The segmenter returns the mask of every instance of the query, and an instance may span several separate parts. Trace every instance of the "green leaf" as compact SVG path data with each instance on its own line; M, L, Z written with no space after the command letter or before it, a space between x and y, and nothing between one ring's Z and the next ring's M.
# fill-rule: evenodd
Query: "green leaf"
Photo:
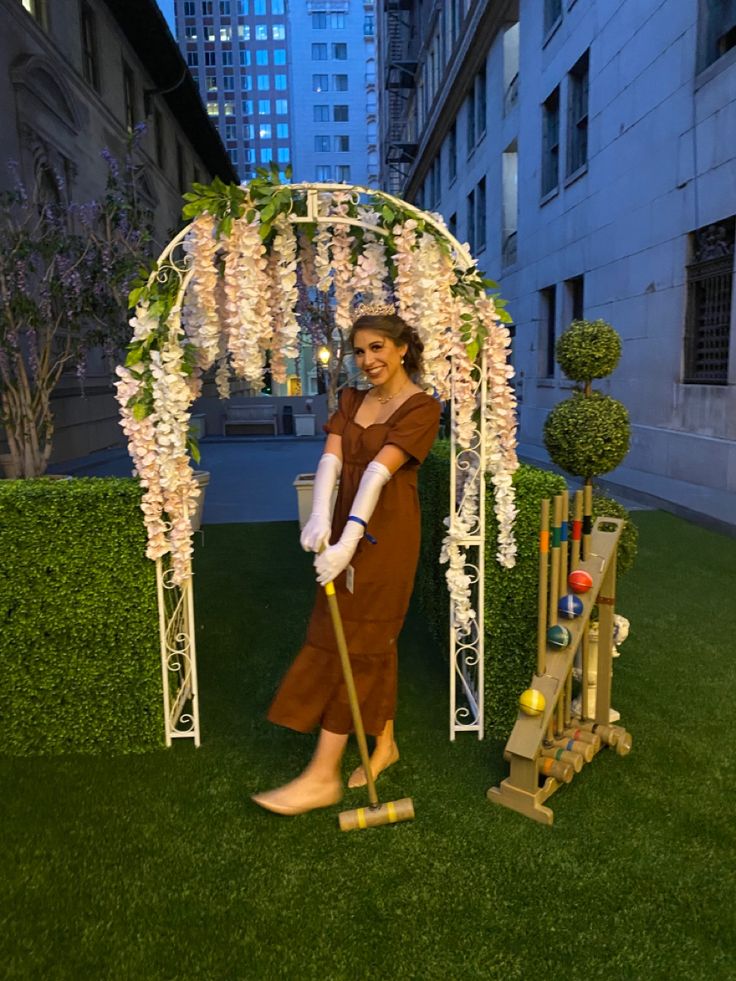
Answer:
M133 416L136 421L143 421L150 413L150 411L145 404L139 401L133 407Z
M132 366L140 362L143 356L143 350L142 346L136 346L130 349L126 357L125 366L128 367Z

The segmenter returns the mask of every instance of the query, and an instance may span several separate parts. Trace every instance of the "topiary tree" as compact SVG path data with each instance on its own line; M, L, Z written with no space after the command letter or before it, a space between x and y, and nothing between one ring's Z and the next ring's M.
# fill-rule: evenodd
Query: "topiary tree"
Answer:
M555 352L557 361L567 377L583 386L553 408L546 419L544 430L545 446L553 462L569 473L584 478L586 484L592 484L594 476L611 471L622 462L629 450L630 426L628 411L621 402L592 388L592 380L610 375L618 364L622 349L621 340L615 329L604 320L574 320L558 339ZM621 575L632 567L637 552L638 532L626 509L615 500L596 494L593 499L593 517L619 517L625 520L618 553L618 571Z
M586 483L591 483L594 476L608 472L621 463L629 450L630 428L628 413L624 405L611 397L592 390L592 379L605 377L615 369L621 354L621 339L611 325L602 320L591 321L575 320L559 338L556 347L556 358L566 376L583 385L583 389L555 406L548 415L544 429L544 442L551 459L567 472L584 478Z

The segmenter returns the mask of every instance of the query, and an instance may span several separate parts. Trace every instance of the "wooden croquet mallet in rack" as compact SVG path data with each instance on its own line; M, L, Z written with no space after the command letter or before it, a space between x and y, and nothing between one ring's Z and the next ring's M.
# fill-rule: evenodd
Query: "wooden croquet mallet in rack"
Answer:
M544 709L533 717L521 710L508 740L503 757L510 763L510 775L487 793L489 799L543 823L552 824L554 814L544 801L583 769L605 745L613 747L622 756L631 748L631 737L622 727L609 725L617 548L623 525L622 519L600 518L593 525L591 489L587 488L575 494L570 549L568 553L567 529L569 521L567 492L553 499L550 549L549 500L542 501L540 527L537 668L529 688L543 696ZM573 665L579 649L585 663L589 621L595 604L599 611L599 680L594 718L575 718L572 713ZM587 573L592 585L581 595L567 593L568 555L570 571ZM564 615L573 617L563 623L569 635L568 643L558 620ZM580 575L573 580L576 586L588 578Z

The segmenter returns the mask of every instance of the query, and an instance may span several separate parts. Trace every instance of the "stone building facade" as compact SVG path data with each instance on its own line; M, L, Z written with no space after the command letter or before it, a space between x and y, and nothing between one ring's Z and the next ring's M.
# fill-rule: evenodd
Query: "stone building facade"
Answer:
M611 5L603 0L455 0L442 4L382 0L379 27L379 71L384 84L381 109L382 183L431 210L440 211L459 239L468 241L484 272L498 281L515 321L514 357L520 403L520 442L525 456L543 460L542 428L549 409L570 391L553 358L555 339L574 317L605 318L619 330L624 342L622 361L612 377L597 386L625 402L632 418L632 446L624 465L606 477L614 486L736 525L736 293L733 289L736 198L736 142L726 136L736 131L736 3L705 0L629 0Z
M61 176L61 200L84 202L103 195L108 169L100 153L105 149L122 159L130 132L140 123L147 124L141 147L140 188L153 214L157 244L162 248L180 225L181 195L194 180L208 180L218 173L225 180L237 179L215 129L211 125L185 63L154 0L69 0L63 4L39 0L0 0L0 118L3 122L3 158L0 162L0 190L12 186L13 177L4 163L14 160L27 187ZM53 400L55 431L53 463L123 442L109 371L100 358L89 363L83 398L73 368L66 374Z

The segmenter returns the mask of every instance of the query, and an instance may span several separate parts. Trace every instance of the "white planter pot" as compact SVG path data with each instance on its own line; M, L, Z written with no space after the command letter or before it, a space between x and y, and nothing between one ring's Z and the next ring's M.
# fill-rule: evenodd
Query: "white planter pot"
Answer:
M310 516L312 508L314 483L315 473L298 474L293 483L296 490L297 496L299 524L300 530L303 528ZM334 511L335 502L339 485L338 481L333 492L331 503L331 512Z
M294 421L294 431L296 436L315 436L315 418L313 414L309 413L295 413L293 417Z
M200 531L202 519L203 514L206 489L210 480L210 472L204 471L194 471L194 476L200 488L200 492L196 511L191 520L192 532Z

